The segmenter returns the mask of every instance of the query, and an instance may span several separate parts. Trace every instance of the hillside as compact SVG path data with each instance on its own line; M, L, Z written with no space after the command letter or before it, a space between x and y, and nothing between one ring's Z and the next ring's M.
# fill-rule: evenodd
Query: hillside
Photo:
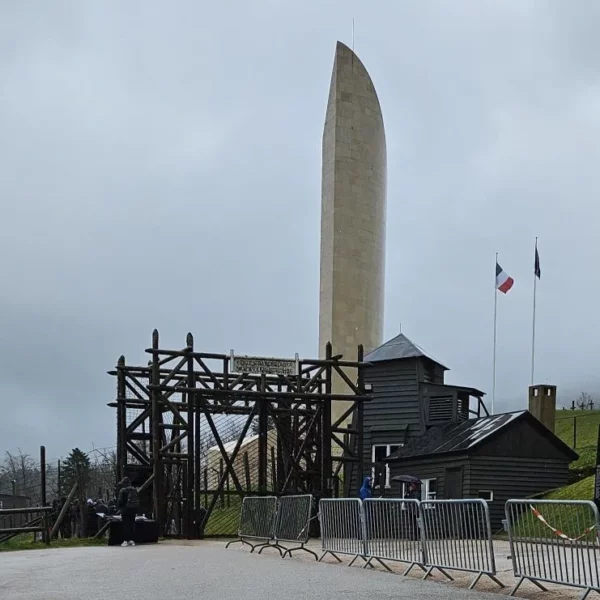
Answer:
M593 498L594 488L597 445L598 439L598 431L600 424L600 411L560 410L556 416L556 434L579 454L580 458L570 465L575 483L549 493L545 498L558 500L562 499L589 500ZM576 419L576 426L574 429L574 419Z
M560 438L577 452L580 456L579 460L571 464L571 469L580 473L580 475L588 475L592 473L596 463L596 452L598 436L598 429L600 425L600 411L560 410L556 416L556 433ZM576 428L574 428L574 419L576 419Z

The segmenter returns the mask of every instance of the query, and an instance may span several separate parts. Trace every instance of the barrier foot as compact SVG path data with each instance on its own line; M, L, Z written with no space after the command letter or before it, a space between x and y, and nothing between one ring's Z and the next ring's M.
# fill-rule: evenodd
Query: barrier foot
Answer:
M342 561L339 557L332 552L326 550L318 560L318 562L321 562L324 557L328 554L330 554L335 558L338 563L341 563Z
M254 547L253 545L242 539L237 539L231 541L226 544L225 549L226 549L232 544L237 543L241 543L243 548L244 545L248 545L252 550L253 552Z
M483 574L482 572L481 572L477 574L475 578L469 586L469 588L467 588L471 590L474 589L477 584L481 578Z
M431 566L426 572L422 579L422 580L426 580L431 574L434 568L441 572L448 580L453 581L454 581L453 577L448 574L445 570L439 567L437 567Z
M593 588L590 588L586 589L580 599L581 600L586 600L586 599L591 592L594 591L599 594L600 594L600 590Z
M267 543L268 544L263 544L261 548L257 554L261 554L264 549L267 548L275 548L279 552L279 556L283 558L282 553L283 555L282 550L285 549L277 544L273 544Z
M414 562L410 564L408 568L403 574L403 576L407 576L413 568L413 567L418 566L422 571L427 572L427 570L422 564L415 562Z
M249 544L247 544L252 546L251 554L252 553L253 553L255 549L260 548L262 549L257 553L260 554L262 550L263 547L270 546L269 542L261 544L253 545Z
M506 587L496 576L489 574L487 574L488 577L497 584L500 588L504 589Z
M389 572L392 572L392 569L380 559L379 558L375 558L375 560Z
M359 558L363 559L365 562L369 563L365 556L358 554L352 559L352 560L350 564L348 565L349 567L353 566L354 562ZM373 565L368 565L371 566Z
M521 585L526 579L523 575L509 594L509 596L514 596ZM547 592L548 590L542 584L535 580L531 579L529 579L530 582L534 584L541 590Z
M290 557L292 557L292 552L296 551L301 550L310 554L315 557L315 561L319 561L319 558L317 554L313 551L307 548L306 548L303 543L301 546L295 548L287 549L285 551L282 558L287 558L285 557L289 554Z

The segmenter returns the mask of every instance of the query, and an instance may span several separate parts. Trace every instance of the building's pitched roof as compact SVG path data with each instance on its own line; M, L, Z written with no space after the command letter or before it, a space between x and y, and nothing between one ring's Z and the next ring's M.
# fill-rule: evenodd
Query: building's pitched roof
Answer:
M419 346L413 342L401 333L372 351L363 358L367 362L376 362L393 360L410 358L425 357L434 362L447 369L443 364L426 352Z
M517 411L519 412L506 413L470 420L459 423L452 423L439 427L434 427L428 430L427 434L413 440L393 454L386 460L393 460L462 452L469 452L491 437L518 420L529 419L533 425L544 429L547 437L553 436L553 440L564 452L574 460L579 457L575 452L527 411Z

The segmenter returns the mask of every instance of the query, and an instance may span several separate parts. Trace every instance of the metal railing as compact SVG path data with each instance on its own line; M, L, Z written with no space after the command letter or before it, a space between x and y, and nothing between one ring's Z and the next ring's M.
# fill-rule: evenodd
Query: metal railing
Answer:
M273 496L256 497L252 496L247 496L243 500L238 533L238 539L230 541L226 546L227 549L233 543L239 543L250 546L252 552L258 547L268 546L273 538L275 521L277 513L278 499ZM259 543L252 543L248 540L251 540Z
M338 554L349 555L353 557L350 566L360 557L367 562L365 546L365 533L363 507L361 499L321 499L319 506L319 515L321 530L322 549L323 553L319 559L320 562L327 554L331 554L338 562L342 562Z
M598 534L600 524L599 511L592 501L524 500L509 500L506 504L505 510L514 575L518 580L510 595L514 595L525 580L529 580L542 590L547 591L541 582L555 583L585 589L581 599L585 599L592 590L600 593L600 576L598 564L600 558Z
M20 508L0 509L0 543L7 541L17 535L25 533L41 533L43 540L46 544L50 544L49 525L49 517L53 510L53 507L30 507L28 508Z
M473 589L483 575L487 576L501 587L506 587L496 578L496 568L489 512L486 501L479 499L465 499L463 500L433 500L420 503L420 514L423 538L424 563L428 567L423 579L429 577L433 570L437 569L449 579L453 580L445 569L477 573L468 589Z
M407 575L415 565L425 571L424 562L424 557L419 524L420 510L420 501L413 499L400 500L396 499L368 499L363 502L365 529L365 540L367 561L364 567L370 566L374 560L391 572L385 561L394 561L409 564L403 575Z
M283 559L289 554L291 557L293 552L301 550L312 555L318 560L318 555L304 546L309 540L309 529L313 504L313 496L309 494L305 495L296 495L279 497L273 537L275 543L273 546L284 550ZM294 547L290 548L281 545L282 542L286 543L299 544ZM260 548L259 555L260 554L264 548Z

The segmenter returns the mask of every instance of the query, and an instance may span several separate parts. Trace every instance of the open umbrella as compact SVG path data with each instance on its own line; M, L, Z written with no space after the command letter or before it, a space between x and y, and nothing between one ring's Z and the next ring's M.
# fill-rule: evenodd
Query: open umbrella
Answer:
M419 478L409 475L399 475L391 478L392 481L407 483L421 484L421 480Z

